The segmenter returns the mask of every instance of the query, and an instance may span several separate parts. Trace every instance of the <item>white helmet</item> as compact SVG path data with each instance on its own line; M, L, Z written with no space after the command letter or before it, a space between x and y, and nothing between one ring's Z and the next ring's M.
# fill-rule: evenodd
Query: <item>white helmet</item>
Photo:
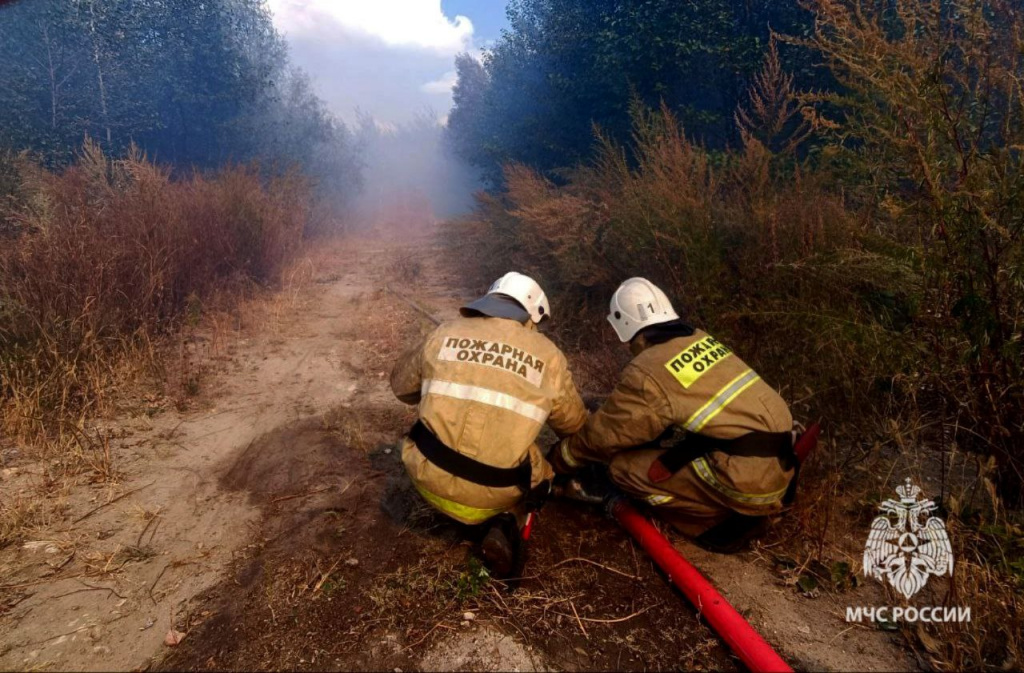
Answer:
M536 323L540 323L542 319L550 316L550 308L548 300L543 290L536 281L525 275L515 272L509 272L493 283L485 296L463 307L463 312L473 311L496 317L516 319L515 309L511 312L498 301L487 299L493 295L504 295L516 301L529 315L529 319Z
M622 342L628 342L641 330L647 327L680 319L666 294L651 282L643 278L636 277L623 282L615 292L610 302L610 313L607 318Z

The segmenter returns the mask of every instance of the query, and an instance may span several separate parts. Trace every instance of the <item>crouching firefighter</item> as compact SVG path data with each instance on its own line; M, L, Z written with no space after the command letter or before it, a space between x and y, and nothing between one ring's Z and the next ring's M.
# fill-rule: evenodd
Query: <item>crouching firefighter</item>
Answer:
M717 551L735 551L761 529L766 517L780 511L797 469L792 416L785 401L728 347L710 335L681 321L664 292L643 277L625 281L612 297L608 319L622 343L628 342L634 359L627 365L616 388L579 433L558 443L548 455L558 473L573 473L589 463L606 464L611 481L626 493L643 502L682 533Z
M455 520L470 525L489 524L480 549L494 577L506 577L521 570L521 548L534 514L549 494L554 471L534 442L546 421L560 438L579 431L587 414L561 351L535 327L550 315L549 301L540 286L530 278L512 271L496 281L485 296L461 308L462 318L438 326L422 343L399 358L390 378L394 394L406 404L418 404L418 420L401 443L402 459L416 489L430 505Z

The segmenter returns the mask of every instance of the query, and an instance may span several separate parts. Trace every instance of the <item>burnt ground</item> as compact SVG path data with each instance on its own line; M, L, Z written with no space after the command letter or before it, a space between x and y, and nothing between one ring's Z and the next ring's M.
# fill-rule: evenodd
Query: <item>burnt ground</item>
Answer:
M178 628L188 636L157 665L163 669L283 669L388 670L401 669L568 670L735 669L737 664L677 591L673 591L642 551L601 511L566 502L550 502L541 515L531 542L526 577L515 591L487 577L475 555L471 534L425 505L411 487L393 447L415 416L388 394L385 374L398 353L429 327L409 305L385 292L367 297L383 310L368 328L364 368L372 372L364 392L338 407L267 432L219 467L219 484L226 490L244 493L263 515L250 544L238 553L223 581L199 595ZM461 291L438 263L435 250L419 241L414 269L416 301L442 318L455 314ZM394 245L386 253L407 269L409 250Z
M490 626L517 638L537 653L537 668L623 670L674 669L735 669L731 658L628 538L600 513L559 501L544 510L532 545L527 577L515 591L485 578L464 530L423 506L408 485L396 452L384 443L367 455L349 448L317 424L308 422L263 437L230 466L223 479L225 487L245 490L262 505L265 516L255 542L238 561L227 580L204 595L199 612L210 617L190 626L188 638L159 667L165 669L418 670L431 647ZM332 481L328 490L303 498L284 499L295 493L314 492ZM405 419L395 415L390 430L399 433ZM464 619L466 611L475 614L471 623Z

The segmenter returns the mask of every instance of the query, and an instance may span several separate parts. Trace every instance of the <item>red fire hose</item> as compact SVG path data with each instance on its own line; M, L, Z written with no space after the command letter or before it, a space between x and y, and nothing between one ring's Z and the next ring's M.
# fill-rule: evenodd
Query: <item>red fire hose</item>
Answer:
M613 517L634 537L681 591L751 672L793 672L789 666L757 632L693 565L688 562L650 522L628 503L626 499L620 497L611 503L610 510Z

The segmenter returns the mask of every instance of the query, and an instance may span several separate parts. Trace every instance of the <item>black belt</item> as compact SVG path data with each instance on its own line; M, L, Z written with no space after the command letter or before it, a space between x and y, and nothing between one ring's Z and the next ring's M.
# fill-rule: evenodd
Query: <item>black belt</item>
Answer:
M772 433L755 431L730 440L714 438L694 433L688 433L681 442L666 451L652 464L649 474L652 481L658 483L667 479L681 470L698 458L702 457L713 451L721 451L731 456L746 457L778 458L784 469L788 469L797 462L793 451L792 436L791 432Z
M426 459L441 469L455 476L479 485L496 488L516 487L527 493L531 491L532 473L532 465L528 456L517 466L509 468L501 468L482 463L449 447L439 440L433 432L418 420L409 432L409 436Z

